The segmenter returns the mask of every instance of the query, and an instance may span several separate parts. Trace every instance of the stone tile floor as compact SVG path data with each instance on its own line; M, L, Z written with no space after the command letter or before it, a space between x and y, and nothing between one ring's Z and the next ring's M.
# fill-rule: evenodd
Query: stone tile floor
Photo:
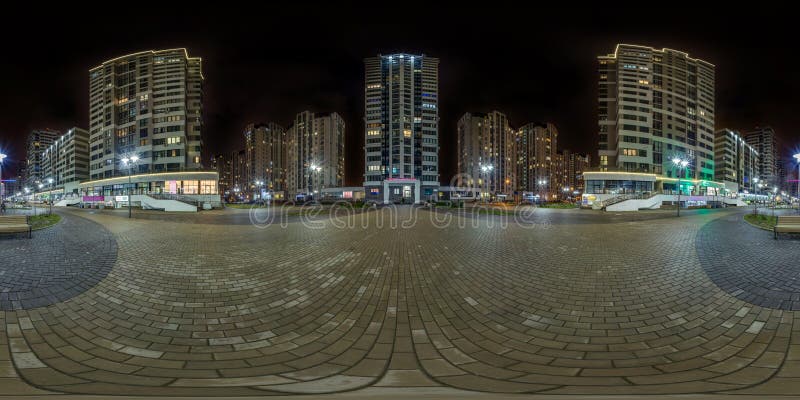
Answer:
M771 234L743 224L740 209L687 213L679 219L668 213L645 213L635 216L567 210L537 210L520 224L501 216L461 216L400 207L394 220L380 210L350 217L293 219L284 224L265 225L224 224L224 217L187 216L188 221L122 218L112 213L92 213L87 210L60 210L65 220L50 232L37 232L49 244L23 247L27 238L0 238L3 274L16 274L14 280L0 280L0 290L33 291L48 273L68 275L82 291L41 304L24 304L0 310L0 395L32 395L52 393L151 396L230 396L350 393L412 393L416 395L502 393L532 393L548 395L713 393L760 396L800 393L800 314L794 311L800 239L788 237L774 242ZM42 268L11 269L12 261L48 259ZM98 266L111 259L109 248L117 253L109 272ZM768 258L751 255L755 248L771 254ZM72 246L80 247L86 258L69 252ZM85 270L76 267L75 260L83 260Z

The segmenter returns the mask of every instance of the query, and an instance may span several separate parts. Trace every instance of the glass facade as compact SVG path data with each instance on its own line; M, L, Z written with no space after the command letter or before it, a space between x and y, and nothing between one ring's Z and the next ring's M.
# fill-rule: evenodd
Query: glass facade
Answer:
M598 194L614 194L641 193L652 192L654 189L654 182L650 181L624 180L587 180L585 184L585 193Z

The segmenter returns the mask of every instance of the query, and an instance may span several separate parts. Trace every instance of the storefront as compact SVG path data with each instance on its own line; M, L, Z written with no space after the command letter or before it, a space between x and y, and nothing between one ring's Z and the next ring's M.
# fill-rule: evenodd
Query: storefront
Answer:
M189 172L154 173L125 176L83 182L78 186L81 196L116 196L134 194L151 195L155 194L190 195L218 195L218 172L193 171Z

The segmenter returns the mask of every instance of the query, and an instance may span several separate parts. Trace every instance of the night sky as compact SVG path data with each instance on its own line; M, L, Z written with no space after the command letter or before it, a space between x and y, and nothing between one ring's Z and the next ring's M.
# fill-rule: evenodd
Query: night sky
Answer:
M24 138L32 128L66 129L73 126L88 128L88 69L116 56L144 50L186 46L191 56L202 56L205 81L205 156L243 148L242 130L248 122L274 121L287 126L298 111L340 112L347 123L347 185L360 185L363 166L363 58L393 52L421 53L440 58L440 130L442 183L455 172L455 123L465 111L504 111L514 127L534 121L553 121L560 131L559 148L594 153L596 144L596 55L611 53L618 42L675 48L716 64L716 125L745 131L757 125L772 125L784 141L787 154L800 146L798 99L800 85L794 16L778 9L728 11L720 18L719 10L684 4L674 15L663 9L648 11L640 5L615 5L612 13L575 4L571 9L555 10L495 6L494 1L478 9L425 5L425 12L406 7L307 5L295 8L274 7L193 13L202 3L182 8L131 6L131 18L124 18L125 10L115 10L107 17L85 18L75 9L5 13L0 24L4 55L0 67L0 149L10 156L5 167L24 157Z

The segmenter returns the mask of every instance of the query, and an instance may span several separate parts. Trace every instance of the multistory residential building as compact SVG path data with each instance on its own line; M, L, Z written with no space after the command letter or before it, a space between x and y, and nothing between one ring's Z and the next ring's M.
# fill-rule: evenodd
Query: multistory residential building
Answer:
M725 183L727 189L734 193L746 190L751 191L755 190L754 179L759 177L760 157L758 151L753 147L736 131L728 129L720 129L715 134L715 181Z
M311 194L328 188L344 186L345 152L345 123L341 116L337 113L316 114L309 111L304 111L296 115L292 125L287 129L286 150L286 178L287 198L291 199L299 195Z
M439 122L438 59L428 56L400 53L373 57L365 59L365 162L364 183L367 200L388 203L408 203L431 199L439 186Z
M247 172L247 180L245 184L247 191L253 195L253 199L265 199L269 194L274 198L282 198L286 188L285 184L286 168L285 164L286 158L286 129L274 122L269 123L249 124L244 131Z
M79 182L89 179L89 134L87 130L75 127L68 130L65 134L54 140L52 144L46 148L42 154L42 183L50 190L54 188L64 189L64 192L77 192Z
M646 46L618 44L614 53L598 57L598 84L599 166L601 171L621 171L653 173L667 177L678 177L678 172L671 161L677 157L690 161L682 177L703 180L714 180L714 150L715 66L705 61L691 57L685 52L665 48L661 50Z
M516 165L515 142L515 134L504 114L498 111L494 111L487 113L467 113L462 116L457 125L458 166L457 185L476 187L486 191L491 195L510 196L514 194L517 179L515 173Z
M61 134L59 131L47 129L38 129L30 132L27 138L27 147L25 174L25 185L35 190L44 178L43 154Z
M134 173L194 170L202 168L201 160L203 121L203 78L200 58L189 56L186 48L144 51L111 59L89 70L90 179L98 179L127 174L130 168L121 159L134 155L138 157Z

